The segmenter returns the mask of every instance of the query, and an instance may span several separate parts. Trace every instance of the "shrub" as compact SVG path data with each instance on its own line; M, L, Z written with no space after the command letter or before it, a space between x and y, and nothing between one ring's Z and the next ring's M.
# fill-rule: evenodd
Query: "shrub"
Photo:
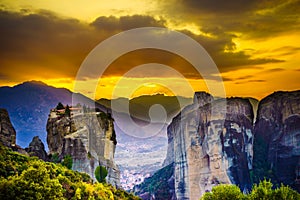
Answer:
M214 187L213 187L211 192L209 192L205 193L201 200L236 200L245 199L245 198L244 194L240 191L239 187L235 185L219 185Z
M62 165L67 167L68 169L72 169L73 161L73 160L71 155L66 155L63 160L62 163Z
M201 200L236 200L240 199L251 200L299 200L300 198L300 194L290 188L290 187L282 185L278 188L274 190L273 185L270 181L264 180L257 185L254 185L250 194L243 194L237 186L233 185L219 185L214 187L211 192L207 192L202 196Z
M105 179L108 173L107 169L103 166L98 166L95 170L95 176L98 182L101 183L105 183L106 181Z
M33 158L14 152L0 144L0 199L15 199L19 200L28 199L87 199L92 199L96 200L103 199L123 199L121 200L130 199L140 199L126 192L115 188L113 186L100 183L92 184L92 179L86 174L70 170L60 164L56 164L51 162L45 162L36 158Z

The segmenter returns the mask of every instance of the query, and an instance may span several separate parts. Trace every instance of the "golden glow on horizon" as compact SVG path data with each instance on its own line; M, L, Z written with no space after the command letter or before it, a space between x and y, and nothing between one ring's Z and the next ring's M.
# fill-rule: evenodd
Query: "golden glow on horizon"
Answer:
M147 0L135 0L131 1L117 0L94 0L90 1L80 0L53 0L49 1L45 0L12 0L2 0L2 4L6 6L6 9L11 10L18 11L21 9L46 10L50 10L57 13L62 16L75 18L81 20L90 22L96 19L99 15L104 16L116 16L140 14L142 15L150 12L154 11L157 6L155 1Z
M97 84L97 88L95 93L96 95L95 99L104 98L108 98L108 99L120 97L124 97L131 98L147 94L147 95L151 95L159 93L172 96L176 95L188 97L190 96L190 94L186 87L186 84L190 84L191 88L195 91L207 91L206 83L202 80L187 79L167 77L162 79L163 78L141 78L107 77L102 77ZM173 91L168 86L172 83L172 87L177 89ZM98 80L95 80L90 83L96 83ZM122 78L123 82L119 82ZM114 93L118 90L118 94ZM127 84L122 84L125 82ZM91 94L92 92L88 92Z
M176 96L170 89L160 84L152 83L145 83L147 84L142 84L139 88L135 90L133 94L132 93L130 99L143 95L163 94L166 96Z

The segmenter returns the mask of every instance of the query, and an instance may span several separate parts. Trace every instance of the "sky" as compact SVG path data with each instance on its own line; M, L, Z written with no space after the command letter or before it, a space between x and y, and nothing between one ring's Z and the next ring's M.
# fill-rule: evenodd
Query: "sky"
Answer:
M156 0L92 0L88 1L80 0L0 0L0 86L11 86L30 80L39 80L56 87L64 87L73 91L77 81L83 83L80 92L92 98L116 98L113 94L116 87L121 88L116 96L137 96L145 94L163 93L167 95L187 95L187 83L195 91L208 91L207 80L197 72L190 62L174 53L157 49L141 49L129 52L118 57L107 67L103 74L91 73L79 81L76 77L82 64L92 50L102 42L121 32L142 27L161 27L182 33L198 42L207 52L215 63L222 78L227 96L253 97L260 99L273 92L281 90L288 91L300 89L300 0L233 0L229 1L219 0L170 0L166 1ZM134 68L147 63L147 67L142 67L131 73ZM180 41L167 41L173 43Z

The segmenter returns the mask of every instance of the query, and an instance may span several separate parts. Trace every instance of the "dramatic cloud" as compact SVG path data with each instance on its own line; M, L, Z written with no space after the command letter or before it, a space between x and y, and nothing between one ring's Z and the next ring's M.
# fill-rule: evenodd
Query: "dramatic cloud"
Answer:
M59 17L52 12L43 10L36 13L27 14L3 11L0 12L0 22L2 29L0 36L1 47L0 52L3 57L0 62L0 64L4 69L2 79L11 79L21 75L25 79L37 77L43 78L64 77L69 77L74 78L81 63L89 52L99 43L110 36L124 30L140 27L152 26L159 27L166 27L166 21L162 18L157 20L149 16L139 15L116 17L99 17L89 24L70 18L65 18ZM214 32L218 37L208 37L201 35L197 35L187 30L182 30L182 32L197 40L205 48L215 61L221 72L231 71L243 67L248 67L250 64L255 65L269 63L280 62L281 60L270 58L259 58L253 59L243 51L233 51L236 47L233 41L234 35L222 32L216 29ZM194 68L182 58L171 53L152 50L146 50L125 55L116 60L106 74L112 76L121 75L133 67L144 63L155 62L171 66L189 78L200 78ZM231 50L225 53L224 49Z
M163 16L170 21L168 22L176 26L192 24L197 27L202 34L208 35L214 38L225 39L227 40L226 49L236 48L234 40L253 40L257 41L275 37L284 34L290 34L295 31L299 36L300 24L300 20L299 16L300 10L300 0L277 0L273 1L263 0L238 0L226 1L218 0L214 1L206 0L172 0L165 2L161 2L162 17Z
M2 56L0 63L1 67L6 69L4 71L8 77L12 78L16 76L30 76L30 74L38 75L42 78L50 78L50 76L74 76L84 57L91 49L97 38L89 29L89 27L73 19L62 19L51 13L47 12L43 12L36 14L23 15L19 13L12 13L1 11L0 14L0 22L2 29L0 33L0 41L1 45L0 52Z
M150 16L136 15L132 15L134 16L122 16L119 18L113 16L107 17L102 16L97 18L94 22L90 23L98 29L102 30L111 31L118 31L122 30L122 31L131 29L135 28L146 27L165 27L165 25L166 21L162 19L158 20L157 20Z
M25 14L14 12L9 12L1 10L0 13L0 23L2 30L0 33L0 41L1 45L0 52L2 58L0 61L3 71L2 79L12 79L22 75L24 79L37 77L41 78L66 77L72 77L74 78L81 63L90 51L100 42L116 33L133 27L135 21L137 26L162 26L163 21L158 21L148 16L125 16L120 18L110 17L101 17L97 19L91 24L83 23L73 19L68 19L62 18L48 11L42 11L32 14Z

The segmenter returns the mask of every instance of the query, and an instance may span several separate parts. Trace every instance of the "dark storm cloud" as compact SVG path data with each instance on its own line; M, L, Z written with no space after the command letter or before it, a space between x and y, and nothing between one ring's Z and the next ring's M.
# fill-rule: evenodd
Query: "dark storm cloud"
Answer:
M137 26L162 26L163 21L156 21L152 18L147 16L124 16L119 19L112 17L101 17L91 24L85 24L74 19L58 17L56 14L45 10L42 10L37 13L32 14L28 11L20 13L16 12L11 12L0 10L0 24L1 28L0 35L0 41L1 45L0 50L1 57L0 64L2 72L1 79L9 80L21 75L25 79L29 77L48 78L53 78L70 77L74 78L80 65L89 52L100 42L112 35L123 30L132 28L135 21Z
M135 15L131 16L122 16L119 18L113 16L107 17L99 17L93 22L90 24L97 28L101 30L107 30L111 31L122 30L127 30L135 28L146 27L165 27L165 23L166 23L164 19L157 20L150 16L138 15Z
M228 1L218 0L172 0L167 3L161 3L163 8L167 14L176 18L175 13L180 13L180 17L178 20L193 22L200 26L203 32L210 33L219 36L220 33L235 32L243 33L245 38L255 38L272 37L278 34L289 31L299 29L300 22L298 13L300 13L300 0L276 0L272 1L266 0L232 0Z
M162 18L158 20L150 16L137 15L117 17L98 17L95 21L90 24L84 23L74 19L59 17L54 13L44 10L31 14L28 10L21 13L0 10L0 24L1 28L0 35L0 51L1 57L0 64L2 72L1 79L12 80L22 77L24 80L28 79L39 78L74 78L80 65L89 52L100 42L116 33L133 28L150 26L163 27L166 25L166 21ZM212 26L207 26L207 32L211 32L217 36L212 38L201 35L196 35L186 30L181 31L200 43L208 52L216 63L221 72L232 71L254 65L277 62L281 62L283 60L262 58L253 59L243 51L231 51L237 49L232 39L238 36L224 31L224 27L217 27ZM173 67L188 78L199 78L197 72L183 59L170 53L150 50L143 52L136 52L122 57L114 62L108 70L106 74L112 76L117 75L121 75L133 67L150 62L162 63ZM89 77L97 78L97 74L91 72ZM225 48L231 52L224 52Z
M80 65L84 56L91 48L94 39L90 39L92 35L89 30L88 27L73 19L62 19L47 11L42 11L36 14L23 15L19 13L12 13L4 11L0 11L0 27L1 25L0 40L1 45L0 52L2 56L0 64L5 69L7 76L25 75L38 74L42 77L45 78L52 75L63 76L73 76L77 71L76 67Z
M252 83L257 83L266 82L265 80L259 79L255 79L256 76L254 75L245 75L247 76L242 76L235 78L229 78L225 76L225 78L223 75L223 81L227 81L234 82L236 84Z
M275 49L271 52L276 53L279 55L277 56L285 56L294 54L298 52L299 50L300 52L300 47L288 46L283 46L285 47L281 47L277 49Z
M177 1L179 2L183 5L184 5L187 10L197 12L201 11L206 12L219 12L223 13L244 12L254 8L257 3L257 1L253 0L232 0L228 1L220 0L181 0Z
M286 70L282 68L272 68L274 69L265 70L266 73L271 72L278 72Z
M222 80L225 82L229 82L234 81L234 79L225 77L222 77Z
M262 83L267 81L265 80L259 79L256 79L252 80L248 80L235 82L235 84L239 84L252 83Z
M201 44L208 52L214 61L221 72L225 72L249 67L249 65L259 65L269 63L273 63L284 62L284 60L277 59L273 58L258 58L254 59L249 55L247 53L248 50L242 51L236 51L236 46L233 40L236 36L232 34L222 33L216 30L215 33L219 32L217 38L211 38L200 35L195 35L188 31L182 31L186 34L193 38ZM228 49L230 51L225 52L224 49Z
M192 12L200 13L198 12L210 13L235 15L247 14L247 13L259 10L266 9L272 9L280 6L280 12L283 14L292 13L286 11L289 9L291 4L295 11L295 5L298 5L299 1L297 0L271 0L273 1L267 0L231 0L227 1L219 0L176 0L183 8Z

